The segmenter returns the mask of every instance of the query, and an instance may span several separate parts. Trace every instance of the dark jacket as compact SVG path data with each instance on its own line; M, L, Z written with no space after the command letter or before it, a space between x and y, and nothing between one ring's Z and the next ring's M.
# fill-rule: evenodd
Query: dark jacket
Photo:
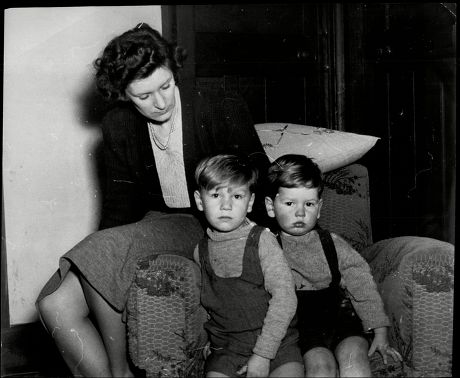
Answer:
M148 120L129 103L121 103L108 112L104 118L102 125L105 167L105 177L104 196L100 229L131 223L141 219L150 210L173 212L185 212L197 214L193 193L195 189L194 172L197 163L205 156L222 152L231 152L250 155L264 176L269 163L253 125L253 121L246 104L239 94L222 90L207 91L197 90L188 92L181 89L183 145L184 164L191 205L190 209L170 209L165 205L156 168L147 125ZM254 221L264 224L266 219L262 195L257 196L252 215Z

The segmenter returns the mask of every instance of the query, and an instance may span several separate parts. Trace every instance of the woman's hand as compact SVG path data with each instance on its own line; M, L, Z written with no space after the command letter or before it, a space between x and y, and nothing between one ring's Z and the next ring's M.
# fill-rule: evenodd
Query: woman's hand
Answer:
M238 375L242 375L246 374L246 377L269 377L270 360L266 358L253 354L249 359L247 364L245 365L239 370L237 372Z
M388 357L386 356L390 355L395 361L402 361L402 358L399 352L395 349L389 346L387 334L387 327L382 327L374 329L374 338L371 346L368 353L369 357L373 355L375 351L378 351L382 356L385 365L386 363L387 365Z

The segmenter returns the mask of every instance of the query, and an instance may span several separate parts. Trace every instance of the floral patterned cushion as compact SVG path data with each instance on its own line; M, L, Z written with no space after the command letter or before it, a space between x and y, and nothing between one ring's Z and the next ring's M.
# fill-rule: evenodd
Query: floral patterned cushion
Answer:
M254 126L267 155L272 161L281 156L287 154L304 154L313 159L319 166L322 172L326 172L349 165L355 162L368 152L375 144L379 138L377 137L306 125L287 123L261 123Z

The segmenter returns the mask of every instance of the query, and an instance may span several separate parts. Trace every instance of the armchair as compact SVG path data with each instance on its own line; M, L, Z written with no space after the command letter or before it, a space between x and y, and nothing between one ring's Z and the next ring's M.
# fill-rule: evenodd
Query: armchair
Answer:
M324 204L320 221L321 226L342 235L369 263L392 324L389 334L391 344L399 349L404 359L403 364L391 360L386 366L377 352L371 359L371 365L374 376L405 377L432 376L452 376L453 290L454 245L430 238L406 236L383 240L373 243L370 219L370 204L368 174L367 168L356 163L328 172L325 176ZM139 262L136 279L131 291L127 309L129 349L134 364L145 370L148 377L159 376L200 376L203 361L202 350L206 342L206 336L202 330L202 325L206 318L206 314L199 304L199 270L193 262L178 256L164 255L150 257Z

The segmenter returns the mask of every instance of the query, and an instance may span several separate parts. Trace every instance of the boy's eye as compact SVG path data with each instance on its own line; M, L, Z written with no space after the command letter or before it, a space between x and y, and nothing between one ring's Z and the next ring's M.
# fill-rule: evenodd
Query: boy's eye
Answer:
M236 199L242 199L243 197L243 195L239 194L235 194L234 197Z
M289 201L285 202L285 205L288 206L292 206L293 204L293 202L292 201Z
M209 195L213 198L218 198L219 196L219 194L217 193L212 193Z
M315 206L315 203L311 202L307 202L306 205L306 207L311 207Z

